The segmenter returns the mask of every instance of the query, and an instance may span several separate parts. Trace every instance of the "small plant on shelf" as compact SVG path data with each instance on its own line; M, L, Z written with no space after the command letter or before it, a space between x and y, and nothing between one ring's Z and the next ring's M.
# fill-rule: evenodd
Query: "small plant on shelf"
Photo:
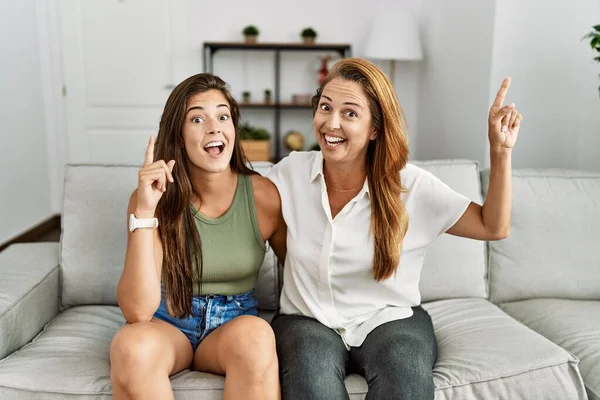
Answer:
M264 92L264 102L267 104L271 104L272 102L272 93L270 89L265 89Z
M249 161L270 161L270 134L265 128L257 128L245 122L240 128L239 134L241 147L244 151L245 155Z
M242 33L244 36L246 44L247 43L255 43L257 42L257 38L260 33L260 32L256 26L252 25L248 25L243 29Z
M317 33L313 28L309 27L307 28L306 28L302 31L300 36L302 37L304 43L307 44L314 44L317 36Z
M251 93L248 91L244 91L242 94L242 102L245 103L250 103L251 97Z
M240 133L240 140L270 140L270 133L264 128L257 128L247 123L246 123L241 126Z

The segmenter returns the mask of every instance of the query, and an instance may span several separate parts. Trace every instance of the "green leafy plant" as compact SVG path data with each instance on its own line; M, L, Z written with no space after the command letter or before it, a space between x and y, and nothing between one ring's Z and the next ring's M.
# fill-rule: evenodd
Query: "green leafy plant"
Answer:
M245 122L240 128L240 140L266 140L270 139L270 133L264 128L257 128Z
M600 62L600 25L597 25L593 27L593 31L592 31L585 35L582 39L583 40L589 39L589 43L593 51L598 53L596 57L594 57L594 60ZM599 93L600 91L600 86L599 88Z
M272 99L272 93L270 89L265 89L264 92L264 102L267 103L271 103Z
M303 38L308 38L315 39L317 36L317 32L312 28L310 27L303 29L300 36Z
M242 34L245 36L258 36L260 32L256 26L252 25L248 25L243 29Z

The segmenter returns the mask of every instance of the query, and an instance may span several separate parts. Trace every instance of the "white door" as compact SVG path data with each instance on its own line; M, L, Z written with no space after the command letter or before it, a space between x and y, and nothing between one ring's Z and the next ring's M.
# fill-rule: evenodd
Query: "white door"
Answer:
M188 5L187 1L169 0L60 0L60 17L65 89L67 136L67 163L141 164L149 135L156 135L163 106L174 84L193 73L200 72L201 58L201 42L191 43L185 24ZM198 57L188 56L194 48Z

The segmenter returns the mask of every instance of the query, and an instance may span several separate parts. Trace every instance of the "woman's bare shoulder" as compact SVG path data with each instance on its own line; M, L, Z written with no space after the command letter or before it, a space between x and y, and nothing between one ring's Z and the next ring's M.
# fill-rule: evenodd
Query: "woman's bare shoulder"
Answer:
M275 185L267 178L257 174L251 175L251 180L256 204L259 208L278 214L281 207L281 205L279 193Z

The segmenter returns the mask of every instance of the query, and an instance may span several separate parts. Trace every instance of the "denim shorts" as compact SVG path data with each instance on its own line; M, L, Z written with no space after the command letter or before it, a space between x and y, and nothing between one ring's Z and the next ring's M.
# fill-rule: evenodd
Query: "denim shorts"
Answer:
M195 351L202 340L218 327L235 318L242 315L250 315L257 316L258 312L257 307L258 303L254 295L254 289L238 295L205 295L192 297L192 311L190 316L185 318L179 318L171 316L168 311L166 299L163 292L160 305L157 311L155 312L154 317L169 323L177 328L186 335Z

